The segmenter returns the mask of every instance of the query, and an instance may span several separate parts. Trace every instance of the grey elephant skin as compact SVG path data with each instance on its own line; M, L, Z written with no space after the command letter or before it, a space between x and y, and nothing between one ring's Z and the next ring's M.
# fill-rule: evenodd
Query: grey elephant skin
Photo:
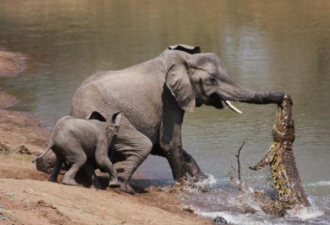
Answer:
M62 117L56 124L52 132L49 146L46 151L35 159L33 160L35 161L42 158L52 150L56 156L56 161L54 167L48 181L56 182L62 163L66 163L69 167L68 171L64 175L62 183L70 185L77 185L75 179L76 175L81 168L83 168L86 174L92 181L96 187L101 187L101 186L97 179L95 172L95 165L100 168L109 173L110 177L109 187L116 187L120 186L118 182L117 173L111 162L108 154L108 150L115 135L117 135L121 118L121 114L119 113L114 114L111 121L107 122L105 118L98 112L94 111L88 119L81 119L70 116Z
M122 112L123 116L120 130L114 146L112 157L123 191L133 192L128 182L134 172L150 153L165 157L169 163L175 180L185 179L188 175L197 181L206 177L193 158L182 148L181 129L185 112L205 104L222 110L225 102L232 109L228 101L235 101L258 104L281 103L284 94L280 92L259 92L248 89L236 83L233 78L216 55L211 53L200 53L200 48L181 45L177 45L168 48L156 58L120 71L105 71L96 73L84 81L74 94L72 101L71 115L78 118L86 118L93 111L97 111L107 117L118 111Z

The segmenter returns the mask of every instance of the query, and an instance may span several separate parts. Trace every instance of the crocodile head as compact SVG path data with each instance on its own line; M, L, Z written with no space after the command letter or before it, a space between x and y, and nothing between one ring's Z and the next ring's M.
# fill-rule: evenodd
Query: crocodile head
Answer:
M295 140L294 123L292 111L292 101L290 96L289 95L285 95L283 100L281 104L278 105L275 124L273 128L273 135L274 141L279 142L283 142L288 141L292 142Z

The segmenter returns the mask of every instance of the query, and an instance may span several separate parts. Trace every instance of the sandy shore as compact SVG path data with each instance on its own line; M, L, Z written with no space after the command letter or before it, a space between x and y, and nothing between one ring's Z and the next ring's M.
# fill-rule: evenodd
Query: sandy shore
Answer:
M1 224L14 224L18 225L25 224L69 224L142 224L213 224L212 221L197 216L181 209L181 203L178 197L178 193L155 187L138 188L134 196L123 193L118 193L111 190L97 190L93 188L66 186L59 183L52 183L47 181L48 174L37 171L35 165L31 163L33 157L43 151L47 147L50 131L43 128L38 119L21 112L8 111L2 108L18 103L18 99L1 90L0 95L0 218ZM3 66L11 60L4 60L0 53L0 73L4 71ZM11 76L18 74L11 71Z
M11 52L2 50L0 50L0 77L10 77L18 75L21 72L25 69L25 65L26 59L27 57L23 54L15 52Z
M0 88L0 109L7 108L15 105L19 102L18 98L15 97L15 96L8 94L5 90L1 89L1 86Z

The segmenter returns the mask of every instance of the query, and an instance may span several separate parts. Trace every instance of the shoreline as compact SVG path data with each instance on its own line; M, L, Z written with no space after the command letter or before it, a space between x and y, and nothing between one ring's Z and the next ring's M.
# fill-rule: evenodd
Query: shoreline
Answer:
M5 152L10 153L15 153L21 148L27 148L29 153L36 155L43 151L44 148L47 147L50 131L43 128L39 119L23 112L8 110L7 109L19 103L21 101L17 97L8 93L4 88L0 86L0 154ZM7 79L14 78L20 73L24 71L27 57L22 53L0 50L0 80L7 76Z
M21 53L7 51L0 47L0 79L2 79L6 77L9 78L16 77L19 73L23 72L26 67L26 62L27 56ZM3 109L11 107L19 103L19 99L15 96L8 94L7 91L0 86L0 109Z
M25 70L26 60L27 60L27 56L21 53L8 51L0 49L0 77L14 77Z
M1 164L0 175L0 220L6 224L14 224L18 225L25 224L62 224L66 225L77 224L156 224L162 225L173 224L213 224L211 220L196 215L183 210L177 193L154 186L144 187L138 187L134 196L123 193L118 193L109 189L103 190L98 190L91 188L67 186L59 183L47 182L48 174L38 171L31 160L46 149L50 136L50 131L43 127L39 119L21 112L5 109L19 103L18 98L9 94L0 87L0 160ZM22 70L21 64L16 64L17 70L10 70L10 76L15 78ZM0 79L2 79L3 63L0 49ZM143 176L137 174L133 176L135 180L143 179ZM15 54L24 55L19 53Z
M16 96L8 94L6 90L5 90L0 87L0 109L4 109L9 108L13 106L14 106L20 102L18 98Z

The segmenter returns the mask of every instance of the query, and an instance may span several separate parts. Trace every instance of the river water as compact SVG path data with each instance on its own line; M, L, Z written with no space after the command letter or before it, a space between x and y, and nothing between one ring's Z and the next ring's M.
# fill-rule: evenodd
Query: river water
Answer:
M255 215L245 215L227 208L221 202L227 195L219 195L220 192L228 189L228 175L237 165L235 155L241 144L246 141L241 153L242 179L255 188L256 184L262 188L267 188L269 175L266 168L260 172L249 171L248 166L254 164L263 157L271 142L271 130L274 120L276 105L261 105L235 104L243 111L243 115L238 115L227 109L219 110L208 107L202 107L185 116L183 131L183 144L185 149L194 156L204 172L214 176L215 181L208 193L191 194L185 198L198 212L206 216L214 217L218 213L234 224L330 224L330 109L329 105L330 89L330 1L238 1L234 0L204 1L155 1L147 0L131 1L51 0L0 0L0 46L29 55L27 68L23 74L16 78L1 78L0 84L11 93L19 96L22 102L12 109L30 112L38 116L47 128L52 128L57 119L69 113L72 95L81 82L96 71L121 69L145 61L158 55L169 45L180 43L201 46L203 52L214 52L219 56L239 83L253 89L282 91L291 95L294 102L294 115L296 126L296 140L294 144L294 152L298 169L306 192L312 204L312 209L279 219L271 218L259 212ZM139 170L148 180L158 182L171 182L171 172L166 160L156 157L149 157Z

